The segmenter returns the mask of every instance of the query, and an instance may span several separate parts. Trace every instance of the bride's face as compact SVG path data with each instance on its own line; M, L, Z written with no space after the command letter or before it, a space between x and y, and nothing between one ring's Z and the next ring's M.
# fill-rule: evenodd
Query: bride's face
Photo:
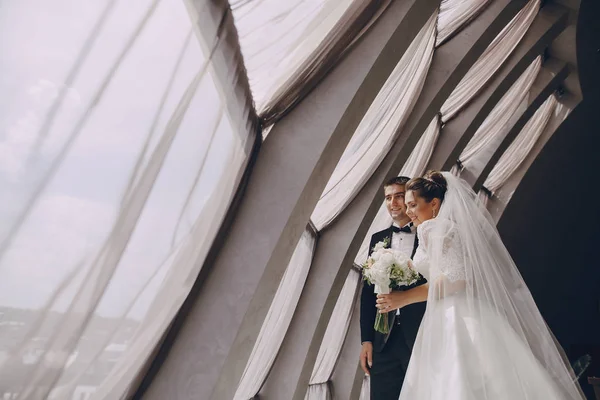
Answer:
M436 209L437 199L433 199L431 202L427 202L423 197L416 196L414 191L408 190L405 195L406 213L411 219L414 225L417 226L425 221L434 218L434 210Z

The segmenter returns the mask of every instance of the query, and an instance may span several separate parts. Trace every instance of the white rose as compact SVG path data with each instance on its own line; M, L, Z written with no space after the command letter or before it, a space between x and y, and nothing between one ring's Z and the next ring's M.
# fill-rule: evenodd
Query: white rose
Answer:
M389 253L386 253L382 255L380 259L380 262L386 264L386 265L390 265L394 263L395 262L395 258L393 254Z
M379 275L374 278L376 279L371 280L372 283L381 287L385 287L386 288L390 286L390 278L384 275Z
M385 248L385 243L383 242L378 242L374 247L374 252L376 252Z
M396 251L394 252L394 256L398 264L402 264L403 265L408 263L410 259L404 252Z

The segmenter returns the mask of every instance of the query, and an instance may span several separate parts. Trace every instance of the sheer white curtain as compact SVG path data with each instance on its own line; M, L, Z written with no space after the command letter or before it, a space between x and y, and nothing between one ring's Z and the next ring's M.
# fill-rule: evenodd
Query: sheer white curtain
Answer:
M315 243L315 237L312 231L306 230L302 236L296 248L280 284L264 322L236 392L233 400L250 400L257 394L266 378L278 352L292 318L310 269Z
M496 37L481 56L464 77L449 97L441 108L442 118L444 123L453 118L481 89L486 83L501 66L514 50L530 27L538 12L540 4L540 0L530 0L525 6Z
M485 187L493 193L503 185L517 169L536 143L546 127L556 109L558 103L555 96L551 95L537 111L534 115L527 123L513 142L499 160L490 173L484 184Z
M230 1L235 17L243 53L257 109L268 125L279 118L305 94L320 76L328 70L344 53L347 49L385 9L391 0L380 1L346 0L251 0Z
M357 270L353 268L349 273L338 298L321 344L314 367L305 399L310 400L324 400L330 397L328 381L333 373L337 361L346 337L352 316L353 309L358 295L359 284L361 281L361 273Z
M436 12L417 35L388 79L361 122L328 183L315 209L311 218L318 230L322 229L334 220L335 218L353 198L377 167L387 152L397 133L410 113L423 86L432 58L435 40Z
M483 153L488 148L503 138L510 126L510 121L520 114L519 110L523 110L523 104L527 101L527 97L530 89L538 74L541 67L541 57L538 57L526 70L523 74L513 85L502 98L487 117L464 149L460 157L461 164L466 167L471 167L478 164L478 159Z
M332 392L329 386L329 383L325 383L313 385L309 385L305 396L305 400L333 400Z
M20 399L79 399L96 391L96 398L120 398L137 375L189 291L229 207L248 160L257 132L248 117L254 114L233 98L240 67L234 59L217 80L210 54L221 54L229 32L213 32L208 36L206 25L196 34L184 3L173 0L102 1L91 4L70 0L45 1L31 0L3 4L0 10L2 45L0 98L5 106L0 110L0 212L0 312L10 329L0 328L0 376L12 378L3 382L0 397L18 395Z
M455 115L478 94L478 92L511 53L529 28L537 12L539 5L539 0L531 0L501 32L488 47L484 53L466 75L444 104L441 111L441 117L443 121L447 121ZM439 130L434 130L433 120L430 126L419 143L415 148L400 175L412 177L423 174L436 143L439 135ZM382 204L362 244L355 261L359 265L366 260L371 235L387 227L392 223L384 204ZM442 9L457 10L470 9L472 13L477 12L481 7L485 6L485 2L475 2L466 4L459 2L442 2ZM448 20L443 26L453 25ZM442 22L442 14L440 10L439 22ZM415 164L415 160L419 160L419 164Z
M482 189L476 194L481 202L484 206L485 207L487 207L489 199L489 196L486 190Z
M432 121L423 135L413 150L410 156L400 172L399 176L413 177L422 175L424 173L440 133L440 127L439 116L436 116ZM366 261L368 254L370 239L373 234L387 228L392 224L392 220L383 201L380 209L374 219L355 259L355 263L360 265Z
M401 125L402 121L412 111L412 103L403 114L396 109L407 100L406 92L411 89L405 78L394 85L394 79L402 79L401 70L397 67L359 126L327 186L311 218L319 230L330 224L352 199L385 155L390 143L394 138L395 126ZM539 8L539 0L531 0L500 33L453 92L441 109L442 119L445 122L454 116L475 96L511 53L529 28ZM486 5L487 1L448 1L442 2L439 14L435 21L438 35L433 45L442 45L445 39L458 30L471 19ZM413 53L417 43L424 42L423 34L427 25L413 43L410 49ZM423 80L426 75L429 64L422 64ZM411 96L417 99L422 83L414 91ZM410 88L401 91L399 83ZM393 109L388 108L393 104L399 104ZM406 60L404 56L399 66ZM412 82L419 83L414 78Z
M410 155L399 174L403 176L413 177L418 176L423 174L428 164L440 134L441 126L441 122L438 114L430 123Z
M459 0L441 0L440 9L438 17L438 32L436 42L436 47L438 47L454 34L462 27L468 24L491 0L473 0L469 1Z
M232 1L231 6L233 11L246 66L257 110L262 111L275 94L285 83L301 64L317 47L352 3L354 0L293 0L289 1L269 0L253 1Z
M506 183L521 165L523 161L527 158L538 140L540 139L531 138L535 140L530 141L528 140L526 145L533 142L532 146L520 159L516 158L515 159L519 164L509 176L500 184L492 182L490 183L487 179L483 188L488 189L487 185L493 186L493 189L486 190L482 189L479 193L480 197L484 200L484 204L487 204L489 199L492 194L497 195L499 190L503 188ZM543 135L545 131L557 126L568 117L571 111L567 106L556 99L555 95L553 95L548 101L552 102L552 97L556 100L553 110L545 127L542 131L540 135ZM513 193L503 193L500 195L502 203L507 204L510 200ZM495 176L494 170L489 176L491 177ZM542 112L540 109L538 112Z

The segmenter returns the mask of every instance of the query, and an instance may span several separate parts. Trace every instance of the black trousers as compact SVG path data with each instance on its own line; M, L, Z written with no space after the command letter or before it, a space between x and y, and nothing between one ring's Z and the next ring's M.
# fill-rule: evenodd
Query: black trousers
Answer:
M402 330L402 325L395 325L392 330L387 342L381 352L373 352L373 364L370 370L370 378L371 400L398 400L401 391L402 385L409 362L411 354L411 350L406 342L404 334Z

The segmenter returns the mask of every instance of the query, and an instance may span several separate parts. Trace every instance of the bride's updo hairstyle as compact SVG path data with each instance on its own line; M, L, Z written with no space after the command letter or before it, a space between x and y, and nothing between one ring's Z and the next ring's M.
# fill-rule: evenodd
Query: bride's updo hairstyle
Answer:
M422 177L414 178L407 182L405 189L408 191L413 191L416 196L423 198L429 203L435 198L437 198L443 201L447 188L447 182L443 175L438 171L429 171Z

